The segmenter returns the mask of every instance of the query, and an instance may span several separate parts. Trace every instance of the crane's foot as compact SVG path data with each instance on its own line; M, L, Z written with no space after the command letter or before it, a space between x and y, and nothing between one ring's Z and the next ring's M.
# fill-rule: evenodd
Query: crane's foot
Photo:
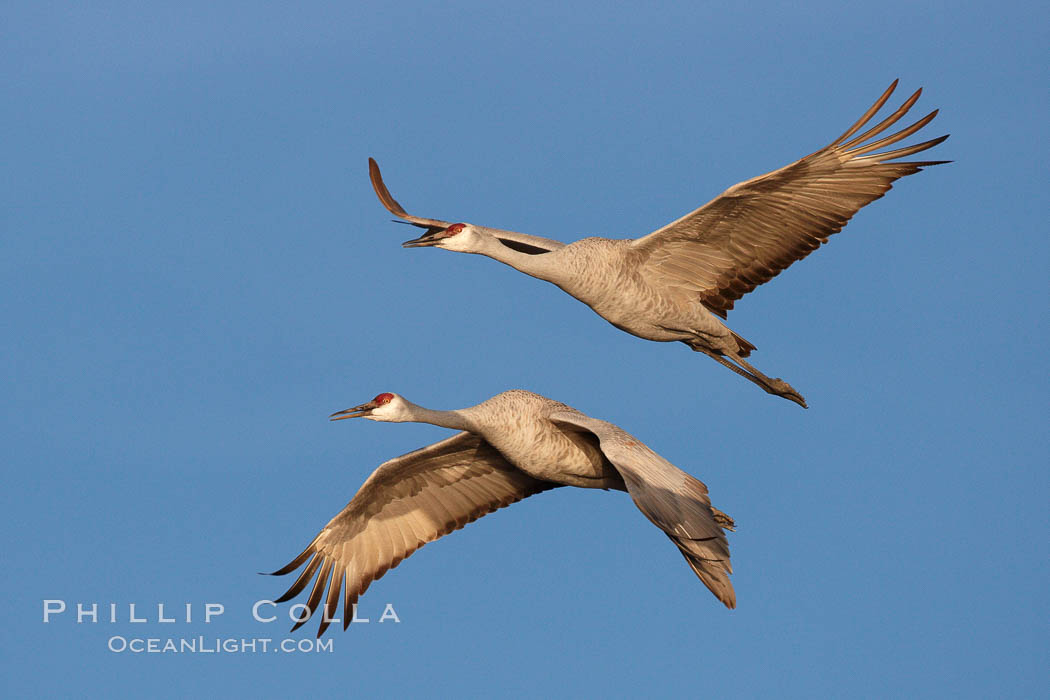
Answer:
M735 523L731 517L713 506L710 506L715 521L721 528L732 531L735 531Z
M809 408L804 398L786 382L778 378L768 379L769 385L766 390L771 393L796 403L804 408Z
M769 378L739 356L726 350L716 351L699 342L683 341L695 351L702 352L737 374L756 384L768 393L779 396L798 404L804 408L809 408L804 398L786 382L778 378Z

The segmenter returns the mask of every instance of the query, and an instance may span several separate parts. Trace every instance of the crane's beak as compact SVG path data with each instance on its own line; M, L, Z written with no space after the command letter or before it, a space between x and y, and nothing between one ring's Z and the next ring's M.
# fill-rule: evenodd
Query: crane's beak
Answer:
M341 420L349 418L362 417L369 415L378 406L374 400L358 406L334 413L330 417L331 421Z
M418 238L403 242L402 248L426 247L436 245L448 236L446 234L447 229L441 228L442 229L430 228L425 234Z

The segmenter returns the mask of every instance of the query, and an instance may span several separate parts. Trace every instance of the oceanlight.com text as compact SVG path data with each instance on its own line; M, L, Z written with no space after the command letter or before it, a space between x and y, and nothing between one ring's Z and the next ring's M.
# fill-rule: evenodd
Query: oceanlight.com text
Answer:
M331 653L334 648L333 639L313 639L231 638L207 637L203 636L178 638L144 638L115 635L109 638L107 645L110 652L138 654L145 653L194 654L285 653Z

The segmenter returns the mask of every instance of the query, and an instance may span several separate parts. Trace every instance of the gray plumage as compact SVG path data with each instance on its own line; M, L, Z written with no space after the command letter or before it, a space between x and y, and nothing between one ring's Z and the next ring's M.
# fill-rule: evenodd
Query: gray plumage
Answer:
M377 195L389 211L412 224L428 230L422 237L403 243L407 247L430 246L491 257L532 276L551 282L586 304L619 329L645 339L664 342L681 341L772 393L806 406L804 398L782 379L767 377L745 360L756 347L729 329L724 322L735 301L819 247L843 227L860 208L883 195L898 178L946 161L898 161L903 157L924 151L946 140L947 135L907 147L877 152L914 134L936 117L936 110L911 125L878 140L871 140L899 121L919 99L920 89L881 122L854 137L884 105L898 84L896 80L851 128L828 146L782 168L735 185L700 208L639 239L584 238L571 244L515 232L410 215L388 192L375 161L370 159L370 175Z
M735 594L729 580L730 556L724 529L733 529L733 519L711 506L706 486L667 461L617 426L585 415L568 406L527 391L514 390L501 393L476 406L452 411L435 411L415 405L397 394L384 393L367 403L332 415L333 420L354 417L393 422L424 422L464 431L447 439L382 464L364 483L348 505L323 528L303 552L274 575L285 575L307 565L278 603L292 599L314 581L306 605L311 613L322 610L319 638L336 617L342 597L344 630L352 618L352 607L373 581L424 545L486 514L534 494L563 485L627 491L641 512L675 543L696 575L729 608L735 608ZM304 615L293 631L310 619Z

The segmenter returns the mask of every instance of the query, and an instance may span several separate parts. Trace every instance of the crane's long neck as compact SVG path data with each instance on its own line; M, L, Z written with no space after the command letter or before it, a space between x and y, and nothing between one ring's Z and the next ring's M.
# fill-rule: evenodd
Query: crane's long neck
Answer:
M457 430L475 431L474 426L462 411L456 410L450 410L446 411L429 409L412 403L406 400L405 404L406 408L400 422L417 422L430 424Z
M483 245L475 252L486 256L508 265L528 275L559 285L566 280L568 271L561 265L552 252L539 254L529 254L520 252L502 244L496 237L485 236Z

